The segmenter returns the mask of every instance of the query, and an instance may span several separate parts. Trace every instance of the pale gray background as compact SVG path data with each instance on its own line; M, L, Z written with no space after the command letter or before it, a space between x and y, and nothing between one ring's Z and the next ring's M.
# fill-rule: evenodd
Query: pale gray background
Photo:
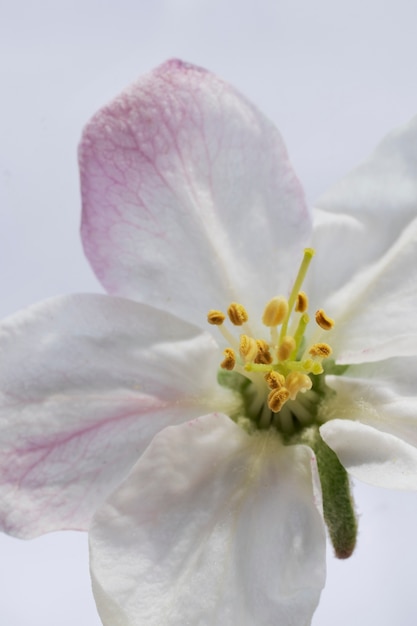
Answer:
M36 0L0 0L0 61L1 83L0 153L0 316L5 316L30 303L60 293L101 290L82 255L78 234L79 202L76 148L81 129L91 114L137 76L170 57L177 56L209 68L235 84L274 120L286 139L293 162L311 200L366 156L388 130L407 121L417 110L417 9L414 0L350 0L345 2L285 0L135 0ZM417 494L391 492L359 485L355 488L360 520L359 546L349 562L336 562L329 553L328 582L313 626L393 626L414 626L417 622L416 564L417 558ZM5 626L99 626L89 588L86 536L61 532L27 543L0 536L0 625Z

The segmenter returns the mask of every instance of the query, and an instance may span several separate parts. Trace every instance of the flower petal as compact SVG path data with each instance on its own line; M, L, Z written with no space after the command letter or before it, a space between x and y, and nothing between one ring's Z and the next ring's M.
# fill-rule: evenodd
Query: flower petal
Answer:
M276 433L264 432L249 436L225 416L213 414L180 426L166 429L155 438L127 479L95 516L90 534L91 568L97 605L105 626L122 623L126 626L181 626L186 623L201 626L268 626L275 624L302 626L308 625L319 598L325 575L325 539L322 519L314 503L311 465L313 452L304 446L284 447Z
M417 449L392 435L384 433L372 427L356 422L336 419L326 423L320 428L320 432L325 442L334 450L342 464L352 476L367 483L377 486L395 489L417 489Z
M363 364L349 367L343 376L326 376L326 383L337 393L328 399L322 407L322 417L327 420L338 418L355 420L399 438L417 448L417 401L416 384L417 358L405 357L380 362Z
M0 524L5 531L26 537L61 528L85 528L97 506L124 477L156 432L167 425L190 419L210 407L215 383L217 349L211 337L169 315L142 305L109 296L78 295L46 301L3 321L0 327L0 348L2 355L0 374Z
M317 201L316 206L319 210L315 214L314 246L317 252L311 274L316 270L316 277L314 288L318 306L324 306L327 295L337 291L341 285L348 283L355 274L376 261L392 246L406 227L416 217L417 201L417 116L406 125L390 133L380 144L369 159L344 178Z
M80 149L80 160L83 207L82 235L86 253L98 277L109 292L137 299L170 311L185 319L201 325L209 308L225 308L232 300L260 302L260 310L278 290L287 290L292 278L287 272L296 270L301 250L310 231L310 219L304 203L303 193L290 165L284 144L278 132L264 116L231 87L205 70L174 60L166 63L139 80L93 118L85 130ZM259 271L266 266L272 268L260 281Z
M417 218L415 218L385 255L375 264L357 275L351 282L332 297L328 304L329 310L336 319L336 324L332 334L331 341L338 362L343 364L377 361L393 357L417 355L417 321L413 311L417 310L417 295L415 269L417 262Z

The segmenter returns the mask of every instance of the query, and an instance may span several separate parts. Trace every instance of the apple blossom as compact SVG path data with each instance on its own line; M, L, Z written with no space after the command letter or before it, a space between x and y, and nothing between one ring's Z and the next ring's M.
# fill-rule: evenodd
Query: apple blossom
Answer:
M87 528L95 511L90 534L92 576L97 605L104 624L148 625L309 624L325 582L324 518L337 556L349 557L356 543L356 522L347 474L383 487L417 489L417 432L414 415L417 326L412 313L417 303L414 272L417 248L417 119L389 136L366 162L318 200L314 214L309 211L276 128L234 89L204 70L173 60L138 81L90 120L79 147L83 208L82 235L87 257L109 295L68 296L41 303L1 323L0 344L4 356L1 373L1 521L4 531L27 537L58 528Z

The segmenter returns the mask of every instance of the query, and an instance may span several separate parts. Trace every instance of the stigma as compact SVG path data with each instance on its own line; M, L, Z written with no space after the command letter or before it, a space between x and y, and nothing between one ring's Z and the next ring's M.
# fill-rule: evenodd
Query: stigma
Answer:
M260 335L254 335L249 325L250 313L242 303L231 302L227 309L227 315L219 310L210 310L207 317L208 323L217 327L227 343L220 366L221 369L245 377L251 384L251 404L249 417L257 421L261 427L268 427L273 423L281 426L281 430L285 430L285 424L289 423L288 413L293 413L301 423L305 422L306 407L308 403L301 400L302 396L308 392L311 398L314 379L323 373L323 360L331 356L332 349L329 343L322 341L309 344L306 338L306 332L311 320L308 310L309 304L308 296L301 288L314 254L313 248L306 248L299 269L289 296L276 295L265 304L261 322L264 329ZM328 333L334 326L334 320L327 315L323 309L319 309L312 317L317 328ZM233 329L227 328L230 323Z

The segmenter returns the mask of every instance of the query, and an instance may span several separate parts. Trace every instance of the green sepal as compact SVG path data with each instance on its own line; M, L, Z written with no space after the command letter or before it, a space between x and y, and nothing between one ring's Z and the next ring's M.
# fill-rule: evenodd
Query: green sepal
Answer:
M217 376L218 383L222 386L231 390L239 397L240 402L235 414L229 415L235 422L243 416L248 419L253 421L253 424L256 428L256 420L258 416L254 414L252 409L254 398L256 398L256 388L249 379L237 372L220 369Z
M248 378L234 371L230 371L223 369L219 369L217 375L217 379L218 383L222 386L230 389L243 395L246 391L251 382Z
M351 490L349 476L336 455L322 439L317 426L313 426L305 431L301 437L302 441L312 448L316 457L322 492L324 517L335 552L336 556L341 559L349 558L355 549L358 527Z

